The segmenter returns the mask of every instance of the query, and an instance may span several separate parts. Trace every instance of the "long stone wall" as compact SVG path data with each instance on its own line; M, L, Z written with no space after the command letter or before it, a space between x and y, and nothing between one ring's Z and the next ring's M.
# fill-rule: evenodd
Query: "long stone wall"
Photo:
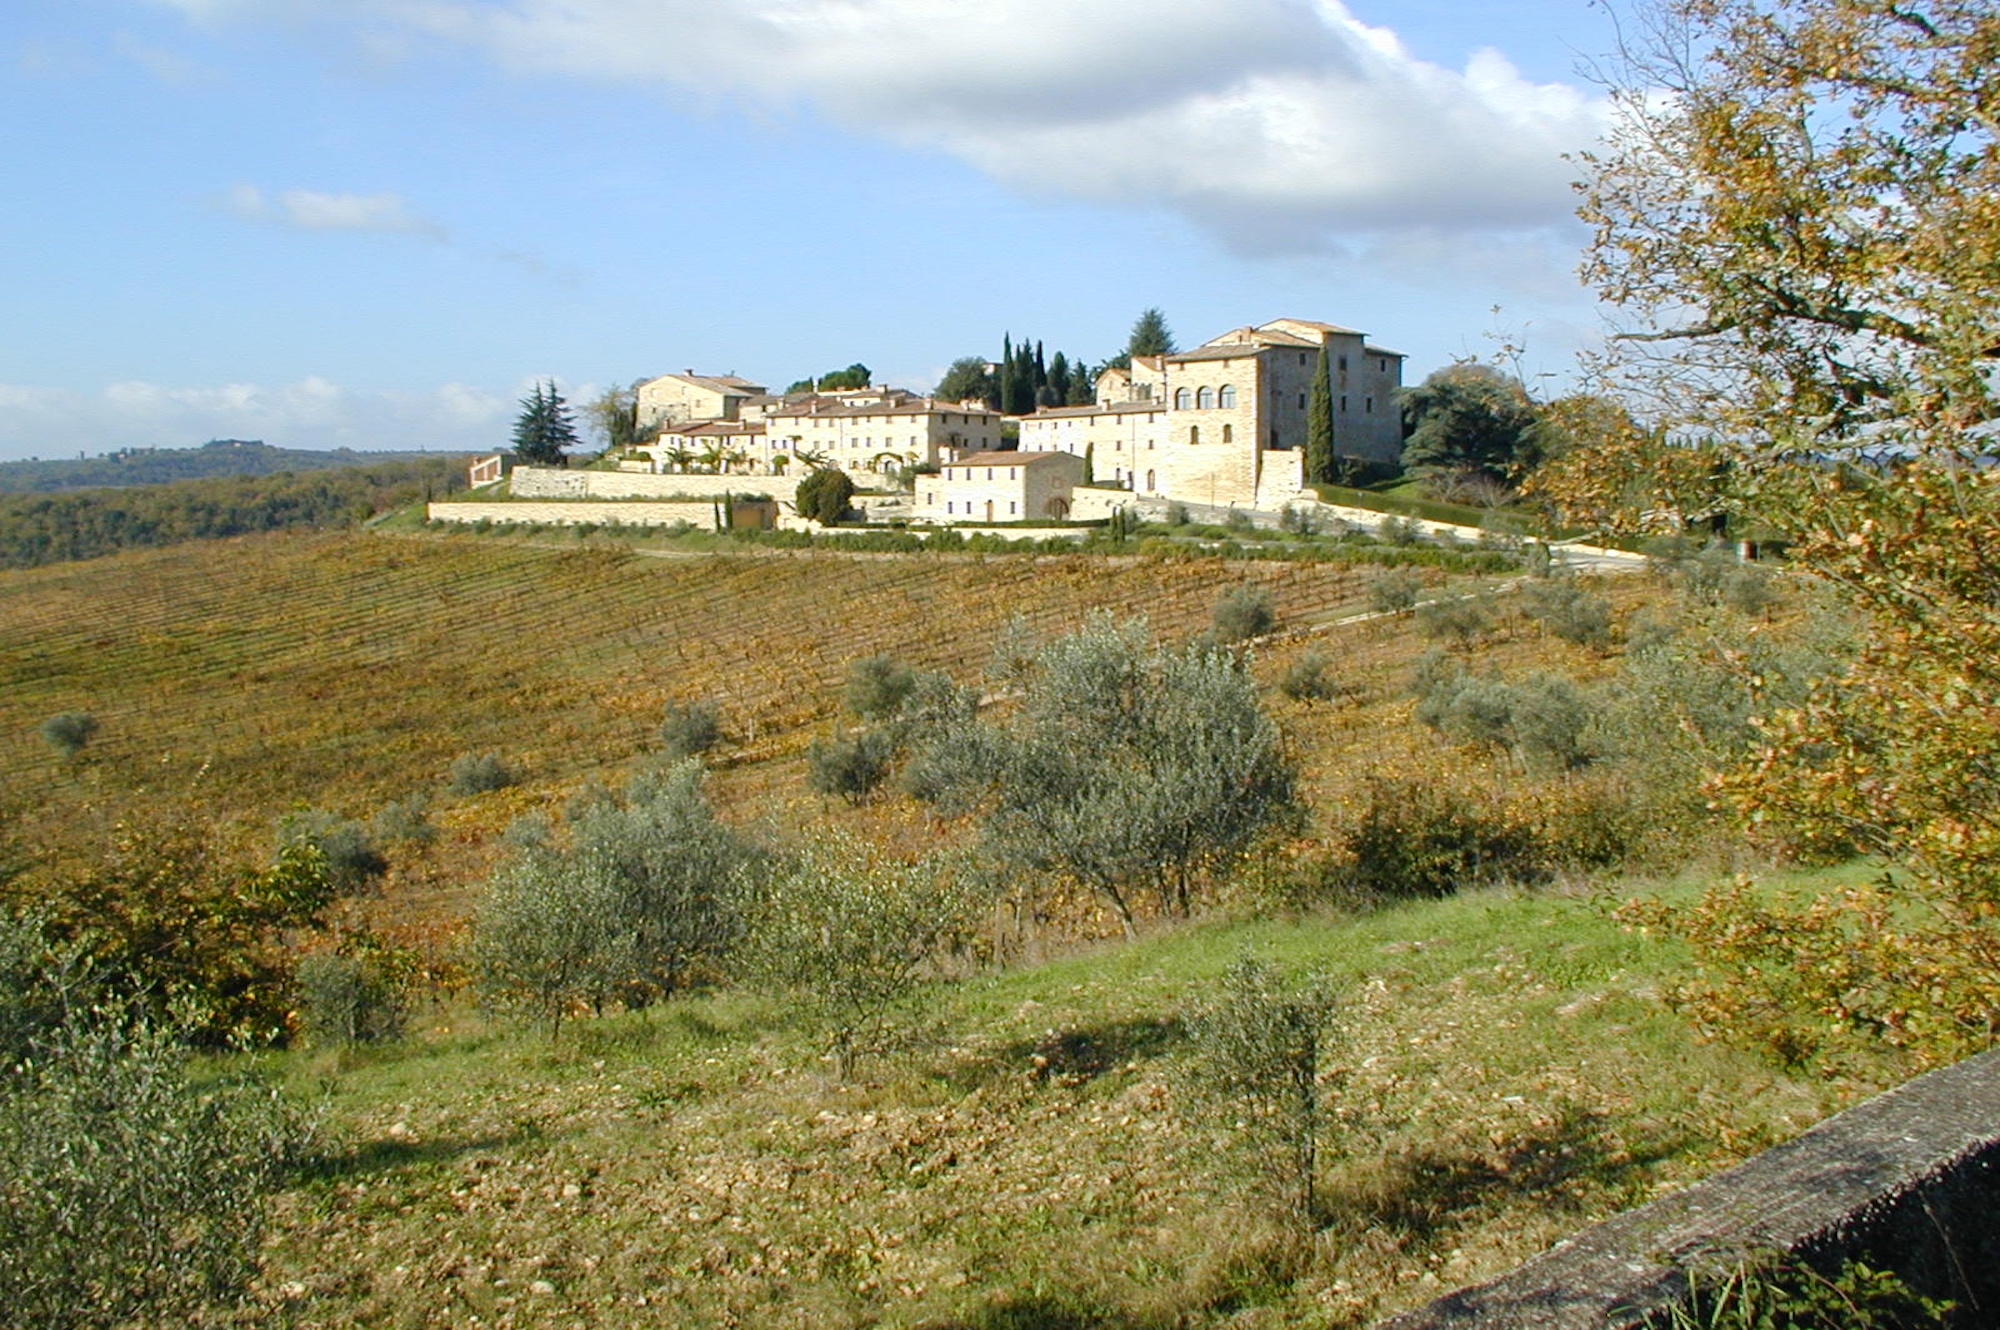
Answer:
M1934 1072L1849 1110L1737 1167L1584 1231L1509 1274L1382 1322L1380 1330L1636 1330L1687 1294L1686 1267L1714 1266L1743 1254L1782 1249L1829 1270L1851 1256L1894 1268L1918 1293L1955 1300L1967 1325L2000 1324L2000 1226L1992 1218L2000 1202L2000 1049Z
M428 503L426 517L434 522L477 523L483 520L496 524L513 523L537 525L670 526L680 521L703 530L715 529L714 503L706 500L690 502L596 502L579 500L489 502L449 501Z
M687 497L716 500L726 495L765 494L785 504L793 501L799 478L775 475L650 474L517 466L510 475L510 492L516 499L608 500Z

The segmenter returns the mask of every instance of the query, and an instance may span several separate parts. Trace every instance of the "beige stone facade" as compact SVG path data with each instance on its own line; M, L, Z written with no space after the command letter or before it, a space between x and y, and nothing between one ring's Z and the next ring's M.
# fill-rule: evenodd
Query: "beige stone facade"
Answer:
M1400 453L1402 433L1396 394L1401 385L1402 355L1374 346L1357 330L1305 320L1283 319L1232 330L1189 351L1135 359L1129 369L1108 369L1097 381L1098 406L1040 411L1022 420L1021 446L1089 454L1095 481L1125 484L1137 495L1219 506L1274 507L1300 489L1311 385L1324 347L1329 365L1335 457L1392 463Z
M1000 417L982 404L945 402L895 389L876 389L820 394L765 410L764 421L768 466L777 467L781 456L840 466L863 485L878 484L905 466L935 465L963 453L993 449L1001 442Z
M920 520L947 523L985 523L1069 519L1074 505L1074 493L1085 477L1082 457L1063 451L1035 452L1009 450L967 453L942 465L938 474L919 478L914 515Z
M663 375L641 383L636 390L636 415L643 428L708 420L734 421L742 418L745 403L768 397L766 387L733 375L700 375L690 370L675 374Z

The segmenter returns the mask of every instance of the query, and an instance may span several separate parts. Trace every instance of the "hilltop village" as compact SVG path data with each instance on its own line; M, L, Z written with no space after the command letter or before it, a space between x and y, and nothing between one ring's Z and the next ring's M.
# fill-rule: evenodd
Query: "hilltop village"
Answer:
M1405 357L1371 343L1363 332L1328 323L1288 318L1230 330L1188 350L1137 356L1098 373L1092 403L1004 417L981 400L953 401L883 386L781 394L738 376L666 373L636 386L636 413L648 441L621 451L611 471L513 467L505 454L479 459L469 476L476 491L465 500L431 505L434 520L705 525L716 500L729 495L736 524L812 526L794 507L797 484L816 469L839 468L856 483L855 509L868 521L970 526L1098 521L1121 509L1183 504L1271 512L1304 497L1310 391L1323 355L1327 363L1334 458L1359 463L1395 463L1403 440L1397 401Z

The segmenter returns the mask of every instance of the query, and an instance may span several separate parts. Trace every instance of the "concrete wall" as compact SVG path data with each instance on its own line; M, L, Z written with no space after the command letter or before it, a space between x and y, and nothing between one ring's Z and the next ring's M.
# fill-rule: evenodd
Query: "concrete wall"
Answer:
M1584 1231L1502 1278L1463 1290L1379 1324L1382 1330L1631 1330L1686 1295L1685 1265L1717 1269L1738 1254L1783 1249L1827 1270L1854 1256L1892 1267L1919 1293L1956 1300L1965 1325L2000 1324L2000 1226L1991 1219L2000 1198L2000 1049L1937 1071L1843 1113L1795 1139L1726 1172Z

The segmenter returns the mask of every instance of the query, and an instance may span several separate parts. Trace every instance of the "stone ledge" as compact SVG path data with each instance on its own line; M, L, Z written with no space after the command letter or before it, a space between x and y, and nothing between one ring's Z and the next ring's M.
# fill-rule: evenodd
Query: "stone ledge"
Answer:
M1378 1323L1378 1330L1572 1330L1624 1330L1645 1325L1688 1291L1681 1262L1781 1249L1824 1267L1861 1255L1893 1266L1915 1291L1957 1301L1970 1324L1989 1324L2000 1307L2000 1166L2000 1049L1936 1071L1830 1118L1805 1134L1724 1172L1581 1232L1499 1279L1457 1291L1428 1305Z

